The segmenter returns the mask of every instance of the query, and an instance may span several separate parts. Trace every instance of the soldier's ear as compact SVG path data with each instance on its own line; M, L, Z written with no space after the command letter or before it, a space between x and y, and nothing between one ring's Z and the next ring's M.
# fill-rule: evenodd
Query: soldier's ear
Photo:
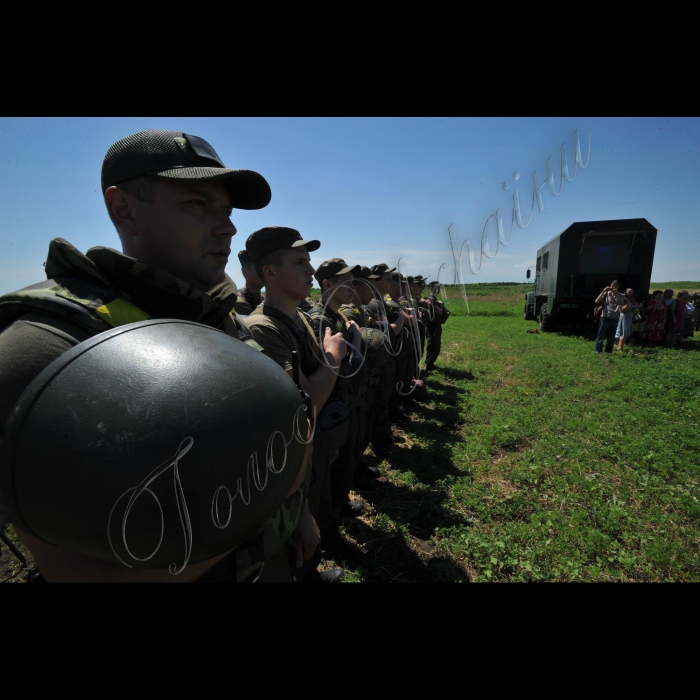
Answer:
M105 203L110 217L121 236L124 236L123 240L127 240L138 235L138 230L137 217L135 213L135 198L131 197L129 194L115 186L111 186L105 191L104 196Z

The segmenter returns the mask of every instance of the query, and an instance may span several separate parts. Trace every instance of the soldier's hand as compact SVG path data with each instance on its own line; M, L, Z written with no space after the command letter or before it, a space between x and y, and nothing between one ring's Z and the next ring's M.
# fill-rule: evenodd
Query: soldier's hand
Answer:
M307 501L298 524L292 535L292 539L295 547L295 564L296 568L301 568L305 560L309 560L313 555L321 539L320 532L315 520L309 510Z
M337 333L333 334L330 328L326 326L325 335L323 341L323 347L324 351L332 356L335 366L339 365L347 353L347 346L341 333Z

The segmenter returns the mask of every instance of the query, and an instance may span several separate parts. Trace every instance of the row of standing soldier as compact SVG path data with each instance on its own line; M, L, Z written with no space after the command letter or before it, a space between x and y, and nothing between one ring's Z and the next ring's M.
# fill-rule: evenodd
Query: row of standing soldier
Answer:
M339 532L341 518L359 516L364 510L363 502L350 500L350 491L374 489L382 472L362 459L369 446L377 457L388 457L391 446L403 439L392 432L392 424L408 418L403 406L425 387L417 381L427 338L428 346L426 369L433 370L440 351L442 326L450 313L439 299L439 283L433 283L429 297L421 297L427 281L423 276L405 276L384 263L372 266L349 265L339 257L322 262L314 271L308 255L320 247L320 241L304 241L296 230L284 227L267 227L252 234L239 258L246 285L238 291L237 313L243 315L257 343L291 375L295 352L301 361L301 387L313 396L317 413L308 508L298 534L265 565L260 581L336 582L342 575L342 569L319 570L322 552L340 559L352 549ZM308 297L314 278L321 290L321 298L314 304ZM342 336L347 352L341 357L331 343ZM264 286L267 298L260 295Z

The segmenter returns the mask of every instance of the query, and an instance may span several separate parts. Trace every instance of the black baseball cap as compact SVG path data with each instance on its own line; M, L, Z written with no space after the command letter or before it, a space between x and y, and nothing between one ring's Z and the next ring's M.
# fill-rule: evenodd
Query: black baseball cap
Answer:
M371 268L373 274L378 276L376 278L382 278L380 277L387 273L392 273L396 271L396 268L390 268L387 264L381 263L383 264L376 265Z
M242 266L252 264L252 261L249 254L248 254L247 250L243 249L244 250L239 251L238 255L239 261Z
M321 244L319 240L303 240L301 234L296 230L291 228L278 226L270 226L251 233L246 242L246 249L253 263L257 262L279 249L304 247L310 252L317 250Z
M360 271L360 265L348 266L344 260L339 258L335 258L323 262L319 265L314 275L315 278L320 285L324 279L327 279L339 275L349 273L355 274L355 273Z
M130 135L117 141L110 147L103 162L101 180L103 194L109 187L142 175L147 175L162 179L179 180L221 181L228 187L232 207L251 210L264 208L271 201L271 192L268 182L255 171L226 168L213 147L202 138L177 131L148 130Z

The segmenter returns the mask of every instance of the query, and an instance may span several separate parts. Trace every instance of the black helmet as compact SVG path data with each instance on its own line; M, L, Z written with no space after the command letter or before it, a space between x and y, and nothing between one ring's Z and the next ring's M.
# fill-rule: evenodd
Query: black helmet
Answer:
M300 393L283 370L270 358L217 330L197 323L169 319L146 321L116 328L84 341L56 359L31 382L13 409L0 448L0 488L13 522L39 539L100 559L132 567L165 568L177 574L185 564L201 562L233 549L259 530L291 491L304 459L307 422Z

